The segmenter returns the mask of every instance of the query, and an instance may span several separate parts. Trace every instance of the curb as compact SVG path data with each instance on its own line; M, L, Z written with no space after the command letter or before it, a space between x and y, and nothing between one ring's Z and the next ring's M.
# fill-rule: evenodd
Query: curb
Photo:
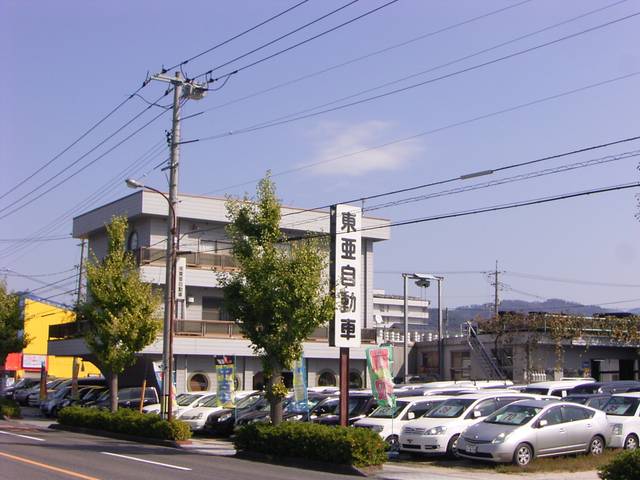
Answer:
M276 457L271 455L254 452L240 451L235 454L236 458L253 461L257 461L285 466L312 470L324 472L364 477L373 476L382 471L382 467L370 467L360 468L350 465L343 465L325 462L292 457Z
M182 448L183 446L192 444L191 440L178 441L157 439L147 437L143 437L113 432L82 427L57 424L52 424L47 428L58 430L68 431L76 433L105 437L129 441L168 447L175 448Z

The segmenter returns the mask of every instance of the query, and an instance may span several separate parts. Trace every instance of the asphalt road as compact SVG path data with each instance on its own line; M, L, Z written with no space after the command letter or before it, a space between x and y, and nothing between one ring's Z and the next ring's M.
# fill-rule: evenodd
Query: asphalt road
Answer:
M299 479L312 480L353 479L353 477L279 466L227 457L206 455L170 448L146 445L106 438L90 436L23 425L17 426L0 422L0 480L48 480L69 479L100 480L113 479L132 480L151 479L155 480L172 479L208 479L225 480L258 479L274 480Z

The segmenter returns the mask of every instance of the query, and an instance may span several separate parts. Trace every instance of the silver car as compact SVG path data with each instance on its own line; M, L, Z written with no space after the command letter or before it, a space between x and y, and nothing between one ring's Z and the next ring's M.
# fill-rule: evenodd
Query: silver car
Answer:
M495 412L484 420L469 427L461 434L457 446L459 455L472 459L496 462L510 462L523 467L529 464L534 458L584 452L596 455L601 454L610 441L611 430L604 412L589 407L567 402L554 402L534 400L524 400L510 404Z

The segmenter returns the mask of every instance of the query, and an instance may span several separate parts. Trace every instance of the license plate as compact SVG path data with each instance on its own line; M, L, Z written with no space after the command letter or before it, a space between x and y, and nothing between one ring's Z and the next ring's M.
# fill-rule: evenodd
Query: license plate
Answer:
M477 446L473 445L466 445L465 451L468 453L476 453L477 451Z

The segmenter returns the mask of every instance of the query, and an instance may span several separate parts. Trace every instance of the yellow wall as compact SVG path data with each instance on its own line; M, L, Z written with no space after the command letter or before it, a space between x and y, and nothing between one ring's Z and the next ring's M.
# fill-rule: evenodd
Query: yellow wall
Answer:
M23 354L30 354L47 355L48 331L50 325L69 323L75 321L75 313L57 306L25 297L24 302L24 327L25 333L30 340L28 345L23 350ZM56 356L50 355L48 359L48 375L64 378L71 378L72 374L73 357ZM91 362L82 361L80 365L79 378L91 375L99 375L100 371ZM20 371L18 375L23 376L25 371Z

